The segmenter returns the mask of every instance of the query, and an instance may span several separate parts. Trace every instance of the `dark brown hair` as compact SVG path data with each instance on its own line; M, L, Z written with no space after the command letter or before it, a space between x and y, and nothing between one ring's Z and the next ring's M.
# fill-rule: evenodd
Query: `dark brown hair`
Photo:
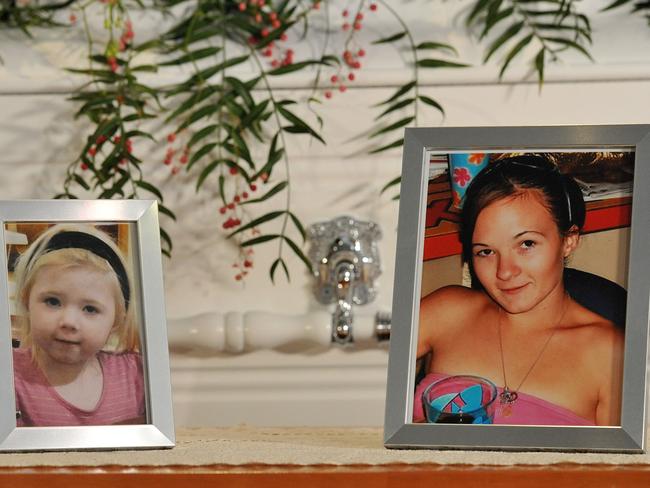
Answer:
M543 156L528 154L501 159L486 166L471 182L464 196L461 215L460 238L462 245L462 259L469 265L473 286L480 287L474 275L472 260L472 237L478 216L485 207L501 199L520 194L527 190L539 191L545 205L556 224L560 235L565 236L574 225L580 232L585 222L585 205L581 190L573 178L560 172L556 165Z

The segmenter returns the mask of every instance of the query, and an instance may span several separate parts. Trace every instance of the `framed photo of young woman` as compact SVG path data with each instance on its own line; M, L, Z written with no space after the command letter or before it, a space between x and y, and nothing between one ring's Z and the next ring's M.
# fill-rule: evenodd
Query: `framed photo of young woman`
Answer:
M650 267L647 245L650 240L650 125L611 126L499 127L406 129L404 146L384 441L388 448L514 449L643 452L645 448L646 385Z
M0 322L1 326L0 371L3 386L0 390L0 451L162 448L173 447L175 440L173 422L157 205L156 201L78 200L26 201L0 201L0 270Z

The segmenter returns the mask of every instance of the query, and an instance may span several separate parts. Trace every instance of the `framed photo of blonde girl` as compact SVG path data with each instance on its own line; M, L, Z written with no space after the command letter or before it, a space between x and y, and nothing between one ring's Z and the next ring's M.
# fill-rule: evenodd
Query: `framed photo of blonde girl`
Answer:
M386 447L407 447L644 452L645 446L646 381L650 263L646 244L650 241L650 125L578 126L407 129L404 147L385 428Z
M3 378L0 394L1 412L0 451L103 449L173 447L174 441L159 234L156 201L105 201L56 200L52 201L0 201L1 242L0 317L1 322L0 373Z

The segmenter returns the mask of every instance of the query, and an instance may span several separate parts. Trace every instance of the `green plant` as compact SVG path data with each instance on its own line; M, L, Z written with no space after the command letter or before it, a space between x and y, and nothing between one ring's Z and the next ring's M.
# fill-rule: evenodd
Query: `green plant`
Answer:
M408 53L411 77L376 107L377 115L367 137L376 144L371 152L382 152L403 145L402 128L420 125L423 109L432 109L444 115L444 108L434 99L421 93L420 78L422 69L461 68L468 65L451 60L459 56L454 47L437 39L416 40L392 3L385 0L348 0L340 2L313 0L68 0L61 2L42 0L1 0L0 27L19 28L31 36L31 27L83 28L87 38L88 66L67 69L86 79L69 97L78 107L76 115L88 119L89 127L84 147L78 157L68 165L59 198L75 198L81 194L99 198L136 198L151 194L158 199L162 214L175 218L151 176L152 169L139 156L155 144L167 146L163 163L173 176L183 170L194 176L196 191L216 190L215 219L240 249L234 279L242 280L254 264L253 247L266 243L277 245L277 256L269 266L271 281L280 267L289 279L288 251L311 267L301 248L306 233L292 206L289 137L309 137L325 145L318 107L361 76L367 48L357 35L379 10L394 19L395 31L372 44L390 44ZM578 10L579 0L475 0L467 14L466 23L486 45L485 63L501 53L500 78L515 59L534 53L530 60L541 87L546 63L556 61L565 50L575 50L590 58L591 29L589 19ZM131 16L142 9L173 19L173 26L152 39L139 40ZM274 89L273 79L299 72L311 75L311 94L302 100ZM291 45L309 40L316 20L327 32L313 57L298 60ZM186 79L174 86L152 86L142 82L145 74L180 68L189 73ZM163 251L170 255L173 242L162 229ZM632 10L648 12L647 2L635 1ZM258 214L262 202L274 204L276 209ZM148 64L140 60L153 52L160 61ZM238 75L237 66L246 64L248 76ZM615 8L632 2L619 0L606 7ZM399 177L386 184L384 190L399 185ZM103 19L103 29L91 28L98 18Z

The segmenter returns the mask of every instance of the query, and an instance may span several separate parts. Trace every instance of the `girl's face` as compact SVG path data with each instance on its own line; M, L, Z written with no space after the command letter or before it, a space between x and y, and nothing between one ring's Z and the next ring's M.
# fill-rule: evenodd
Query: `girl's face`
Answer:
M562 281L564 260L575 248L578 238L577 233L564 238L560 234L556 224L547 208L543 204L542 195L536 191L530 190L521 194L501 199L487 206L479 213L473 235L472 244L473 265L476 275L488 294L509 313L519 313L531 310L554 291L562 291Z
M116 304L112 279L110 275L87 266L64 267L52 265L46 265L37 272L28 299L28 306L30 325L33 341L45 355L44 359L58 363L72 365L82 365L103 348L115 324Z

